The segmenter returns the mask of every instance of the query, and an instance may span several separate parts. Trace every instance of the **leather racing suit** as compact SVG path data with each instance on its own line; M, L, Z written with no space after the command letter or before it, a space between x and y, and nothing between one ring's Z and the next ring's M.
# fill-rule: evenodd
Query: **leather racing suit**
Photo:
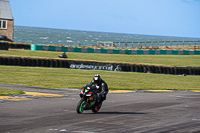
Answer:
M106 101L106 96L108 92L108 86L106 82L102 79L101 79L99 83L95 83L93 79L88 85L91 86L95 86L97 90L97 94L98 92L100 97L100 102L104 101L105 99Z

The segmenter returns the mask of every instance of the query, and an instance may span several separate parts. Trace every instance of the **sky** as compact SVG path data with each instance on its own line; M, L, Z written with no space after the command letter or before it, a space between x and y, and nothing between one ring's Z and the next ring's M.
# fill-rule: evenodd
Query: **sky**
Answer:
M9 0L11 7L14 19L14 25L17 26L42 27L44 28L67 29L71 30L94 31L102 32L123 33L133 34L152 35L166 36L189 37L200 38L200 0Z

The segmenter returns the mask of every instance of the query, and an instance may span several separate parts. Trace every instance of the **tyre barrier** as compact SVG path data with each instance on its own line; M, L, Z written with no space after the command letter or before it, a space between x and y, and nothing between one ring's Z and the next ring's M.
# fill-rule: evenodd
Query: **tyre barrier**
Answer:
M9 44L5 42L1 43L0 44L0 50L8 50L9 46Z
M0 65L4 65L19 66L24 66L39 67L58 67L69 68L69 65L68 60L64 60L48 59L38 59L30 58L14 57L0 57Z
M31 45L25 44L21 44L9 42L10 43L6 42L0 42L0 50L8 50L9 48L18 49L26 49L30 50Z
M122 68L122 71L129 72L136 72L151 73L166 74L183 75L200 75L200 67L169 67L161 66L145 65L135 65L121 64Z
M36 50L53 51L73 52L88 53L95 53L112 54L128 54L145 55L149 55L147 54L154 55L200 55L200 50L191 50L193 49L187 50L179 50L161 49L152 50L150 49L114 49L96 48L85 48L77 47L59 46L43 45L39 45L31 44L31 45L30 49L34 51Z
M19 44L11 43L9 44L9 48L18 49L26 49L30 50L30 45L23 44Z
M102 62L82 61L69 60L51 59L44 59L32 58L12 57L4 57L0 56L0 65L22 66L41 67L54 67L59 68L57 67L64 68L83 69L103 70L115 71L134 72L152 73L165 74L184 75L200 75L200 67L169 67L163 66L143 65L132 64L120 63L106 63Z

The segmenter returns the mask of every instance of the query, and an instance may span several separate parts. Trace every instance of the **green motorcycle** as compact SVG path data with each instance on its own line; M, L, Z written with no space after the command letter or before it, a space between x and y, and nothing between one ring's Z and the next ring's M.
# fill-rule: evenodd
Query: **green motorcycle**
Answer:
M86 86L82 88L80 93L79 94L81 99L77 105L77 106L76 110L78 114L80 114L85 110L92 110L93 113L97 113L100 109L101 108L101 104L99 102L99 97L97 93L97 88L96 90L95 86L91 86L87 85Z

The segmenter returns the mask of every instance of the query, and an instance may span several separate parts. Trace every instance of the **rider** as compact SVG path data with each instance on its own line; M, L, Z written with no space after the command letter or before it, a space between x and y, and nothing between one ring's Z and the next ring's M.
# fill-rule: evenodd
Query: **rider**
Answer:
M99 93L99 97L100 99L99 103L102 104L103 101L106 100L106 96L108 92L108 87L106 82L102 79L101 78L99 74L96 74L93 78L93 80L87 85L91 86L95 86L97 90L97 93Z

